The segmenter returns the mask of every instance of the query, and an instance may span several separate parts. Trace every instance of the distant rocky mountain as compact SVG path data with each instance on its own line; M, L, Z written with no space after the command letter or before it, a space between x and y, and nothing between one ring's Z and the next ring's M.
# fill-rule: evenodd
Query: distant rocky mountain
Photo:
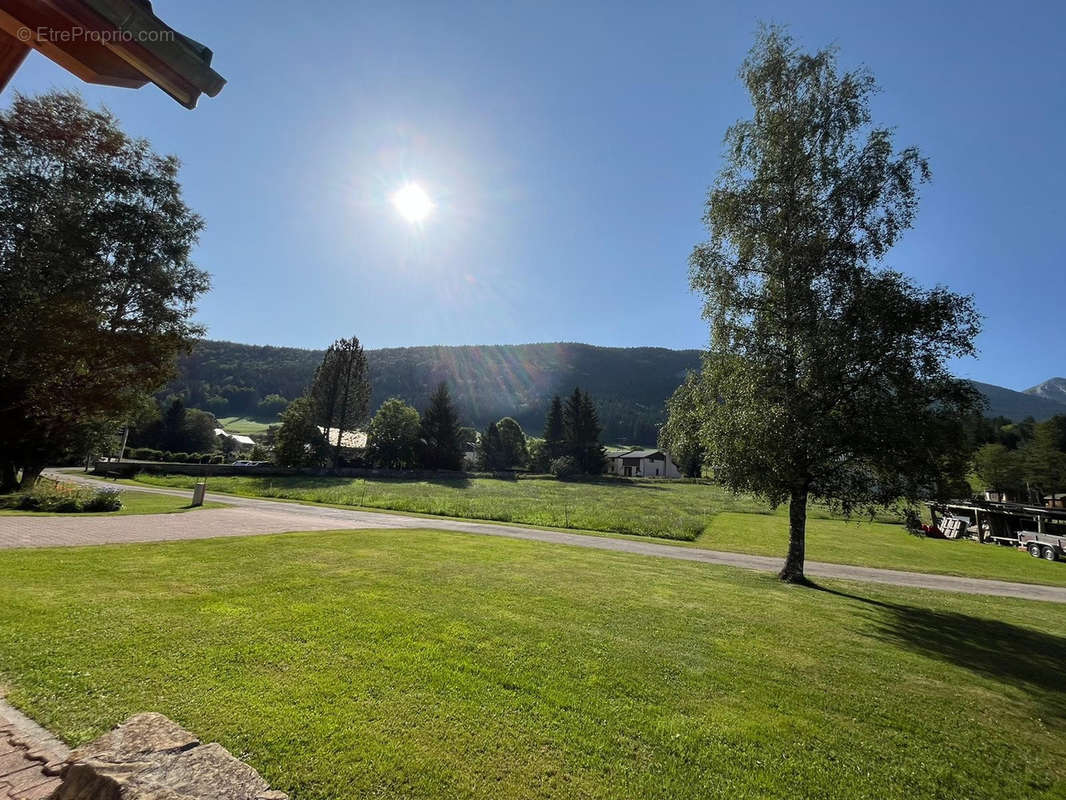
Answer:
M657 348L614 348L575 343L543 343L522 345L436 346L367 350L375 408L388 397L397 396L419 408L424 408L435 385L444 379L449 385L465 423L480 428L504 416L514 416L528 433L540 434L549 401L554 394L566 395L579 385L597 402L606 442L653 445L664 416L664 403L689 371L700 367L700 351ZM182 394L189 406L212 410L219 416L254 414L257 401L274 393L291 400L306 390L323 351L201 340L191 354L179 360L179 375L160 395ZM1066 380L1057 377L1025 392L974 382L988 400L987 415L1020 420L1030 416L1040 420L1066 412Z
M1025 390L1026 394L1032 395L1064 404L1066 404L1066 378L1056 377L1048 380L1038 385Z
M1031 417L1040 422L1058 414L1066 414L1066 394L1062 394L1064 401L1059 401L1050 396L1036 393L1034 390L1064 379L1054 378L1037 387L1021 392L998 386L973 381L974 385L984 394L989 404L984 414L989 417L1003 416L1016 421Z

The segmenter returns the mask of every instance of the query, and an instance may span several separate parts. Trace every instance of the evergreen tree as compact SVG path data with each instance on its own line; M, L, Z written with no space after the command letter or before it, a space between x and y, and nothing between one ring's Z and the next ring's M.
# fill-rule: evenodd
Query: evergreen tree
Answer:
M171 401L163 415L162 435L160 444L163 450L175 452L184 449L186 409L182 398L175 397Z
M489 471L508 469L506 449L500 431L498 423L493 422L486 429L481 438L479 445L479 462L482 469Z
M441 382L431 397L429 405L423 414L421 422L422 460L424 466L429 469L458 470L462 468L463 460L463 446L458 415L445 382Z
M566 402L563 412L565 445L563 454L572 457L580 471L585 474L601 474L606 462L605 450L599 440L602 431L594 404L588 394L576 387Z
M335 469L340 465L341 447L344 433L357 430L367 422L371 391L366 356L357 337L336 340L325 353L322 363L316 371L310 391L315 422L325 430L328 442L333 446L332 464Z
M544 431L544 456L548 462L565 454L566 450L566 435L562 400L556 394L553 398L547 414Z

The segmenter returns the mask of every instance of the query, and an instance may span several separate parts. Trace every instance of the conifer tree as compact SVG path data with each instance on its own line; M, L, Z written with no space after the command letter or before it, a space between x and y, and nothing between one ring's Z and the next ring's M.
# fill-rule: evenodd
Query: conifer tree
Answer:
M581 472L588 474L601 474L606 461L604 448L598 439L602 431L594 404L588 394L576 387L566 402L563 412L565 445L565 454L573 458Z
M547 414L543 437L545 441L546 456L549 462L564 455L566 451L566 436L562 400L556 394L553 398Z
M462 468L463 458L463 446L460 426L457 411L451 398L446 383L441 381L431 398L429 406L422 415L421 424L422 454L423 465L429 469L458 470Z

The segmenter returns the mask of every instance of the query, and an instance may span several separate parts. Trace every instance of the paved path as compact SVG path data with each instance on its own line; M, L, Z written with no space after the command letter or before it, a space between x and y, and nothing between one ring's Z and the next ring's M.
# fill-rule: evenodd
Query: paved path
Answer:
M65 745L31 720L5 702L0 690L0 800L45 800L59 785L59 771L69 752Z
M208 509L178 514L83 518L61 517L0 516L0 548L85 545L122 542L142 542L234 536L287 531L376 528L393 529L426 528L528 540L767 571L778 571L783 559L625 539L442 518L422 518L388 513L336 508L222 495L212 496L232 506L225 509ZM1066 588L807 561L806 572L811 577L841 579L971 594L1066 603ZM98 486L130 487L55 473L51 476ZM189 491L137 486L137 490L189 497Z

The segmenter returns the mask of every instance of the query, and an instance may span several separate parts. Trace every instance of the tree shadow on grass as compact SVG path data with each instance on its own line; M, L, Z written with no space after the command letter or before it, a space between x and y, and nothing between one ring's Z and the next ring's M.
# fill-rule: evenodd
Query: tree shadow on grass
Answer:
M1022 689L1031 697L1041 716L1061 727L1066 727L1066 638L1009 623L958 613L879 601L811 584L814 589L845 598L857 600L869 606L874 629L869 635L878 640L967 669L975 673Z

